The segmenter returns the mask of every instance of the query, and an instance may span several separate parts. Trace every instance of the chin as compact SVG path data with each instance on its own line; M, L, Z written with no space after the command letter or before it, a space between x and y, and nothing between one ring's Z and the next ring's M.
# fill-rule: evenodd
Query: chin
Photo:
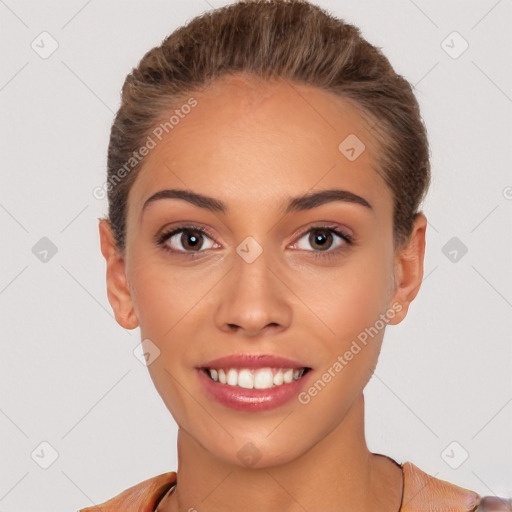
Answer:
M297 445L290 436L286 436L286 441L276 438L273 443L266 439L259 440L249 438L246 436L239 440L235 437L230 444L232 449L225 445L221 447L213 447L209 451L227 464L249 469L266 469L287 464L300 457L303 452L308 450L305 446L303 451L302 447ZM227 447L229 451L225 451Z

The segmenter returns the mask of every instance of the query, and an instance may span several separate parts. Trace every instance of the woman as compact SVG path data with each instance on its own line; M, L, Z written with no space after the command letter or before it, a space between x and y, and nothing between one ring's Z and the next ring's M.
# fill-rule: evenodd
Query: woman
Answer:
M317 511L358 512L511 510L510 500L485 496L429 476L411 462L399 463L385 455L370 452L364 437L364 390L377 364L386 325L401 323L418 292L423 276L426 218L419 208L430 183L429 146L418 106L408 81L396 74L383 54L361 37L359 30L306 1L270 1L237 2L194 19L147 53L124 82L121 106L113 123L108 158L109 217L99 220L101 249L107 263L107 295L119 324L128 329L141 328L143 353L156 388L178 425L178 470L142 482L100 506L102 511Z

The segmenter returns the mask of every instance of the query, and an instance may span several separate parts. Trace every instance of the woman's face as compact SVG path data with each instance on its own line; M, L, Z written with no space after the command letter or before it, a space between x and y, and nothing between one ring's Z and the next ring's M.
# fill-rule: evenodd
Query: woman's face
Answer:
M128 291L125 297L109 284L109 296L119 322L129 329L140 325L151 376L158 391L178 425L214 457L243 466L247 454L255 456L254 466L265 467L297 458L339 426L354 400L359 397L375 368L386 323L398 323L406 314L407 304L397 302L392 225L393 201L391 193L374 169L378 150L369 125L352 104L316 88L282 82L264 85L238 77L218 80L213 87L193 96L198 105L180 110L179 122L162 137L149 152L129 194L125 259L122 263ZM270 367L271 386L279 366L312 368L296 381L269 389L246 390L231 371L236 387L213 381L202 368L214 359L234 355L268 355L290 359L293 363L264 362L255 366ZM145 202L158 191L178 189L214 199L213 204L166 197ZM243 375L244 386L254 378L268 387L268 372L253 369ZM326 190L348 191L321 196L315 200L291 200ZM245 367L242 361L216 367ZM172 230L185 226L190 229L166 236Z

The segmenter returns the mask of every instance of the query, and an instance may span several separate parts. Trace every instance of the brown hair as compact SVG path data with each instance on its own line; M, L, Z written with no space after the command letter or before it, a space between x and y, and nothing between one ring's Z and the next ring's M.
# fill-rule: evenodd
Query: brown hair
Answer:
M383 53L364 39L358 28L330 15L327 11L304 0L244 0L204 13L173 32L159 46L148 51L127 77L122 89L121 105L112 124L108 155L108 216L118 248L125 251L127 196L141 166L133 157L165 113L189 97L191 93L207 86L214 79L226 74L242 72L264 79L281 78L318 87L343 97L355 104L362 114L374 121L375 134L380 146L378 172L391 190L394 200L393 232L395 247L405 243L409 238L417 212L430 184L429 148L426 129L420 115L419 106L408 81L396 73ZM126 169L129 160L133 169Z

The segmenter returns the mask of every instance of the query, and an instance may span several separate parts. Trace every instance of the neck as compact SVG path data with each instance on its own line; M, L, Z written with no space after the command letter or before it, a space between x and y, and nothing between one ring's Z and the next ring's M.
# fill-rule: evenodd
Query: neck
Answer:
M262 468L245 468L227 463L211 455L186 432L180 428L178 435L178 465L176 490L164 498L158 508L158 512L194 511L217 512L276 510L287 512L316 512L335 509L339 512L370 512L376 510L383 512L398 512L402 493L402 470L390 459L370 452L367 447L364 434L364 398L362 394L354 402L343 421L308 451L297 458L281 465Z

